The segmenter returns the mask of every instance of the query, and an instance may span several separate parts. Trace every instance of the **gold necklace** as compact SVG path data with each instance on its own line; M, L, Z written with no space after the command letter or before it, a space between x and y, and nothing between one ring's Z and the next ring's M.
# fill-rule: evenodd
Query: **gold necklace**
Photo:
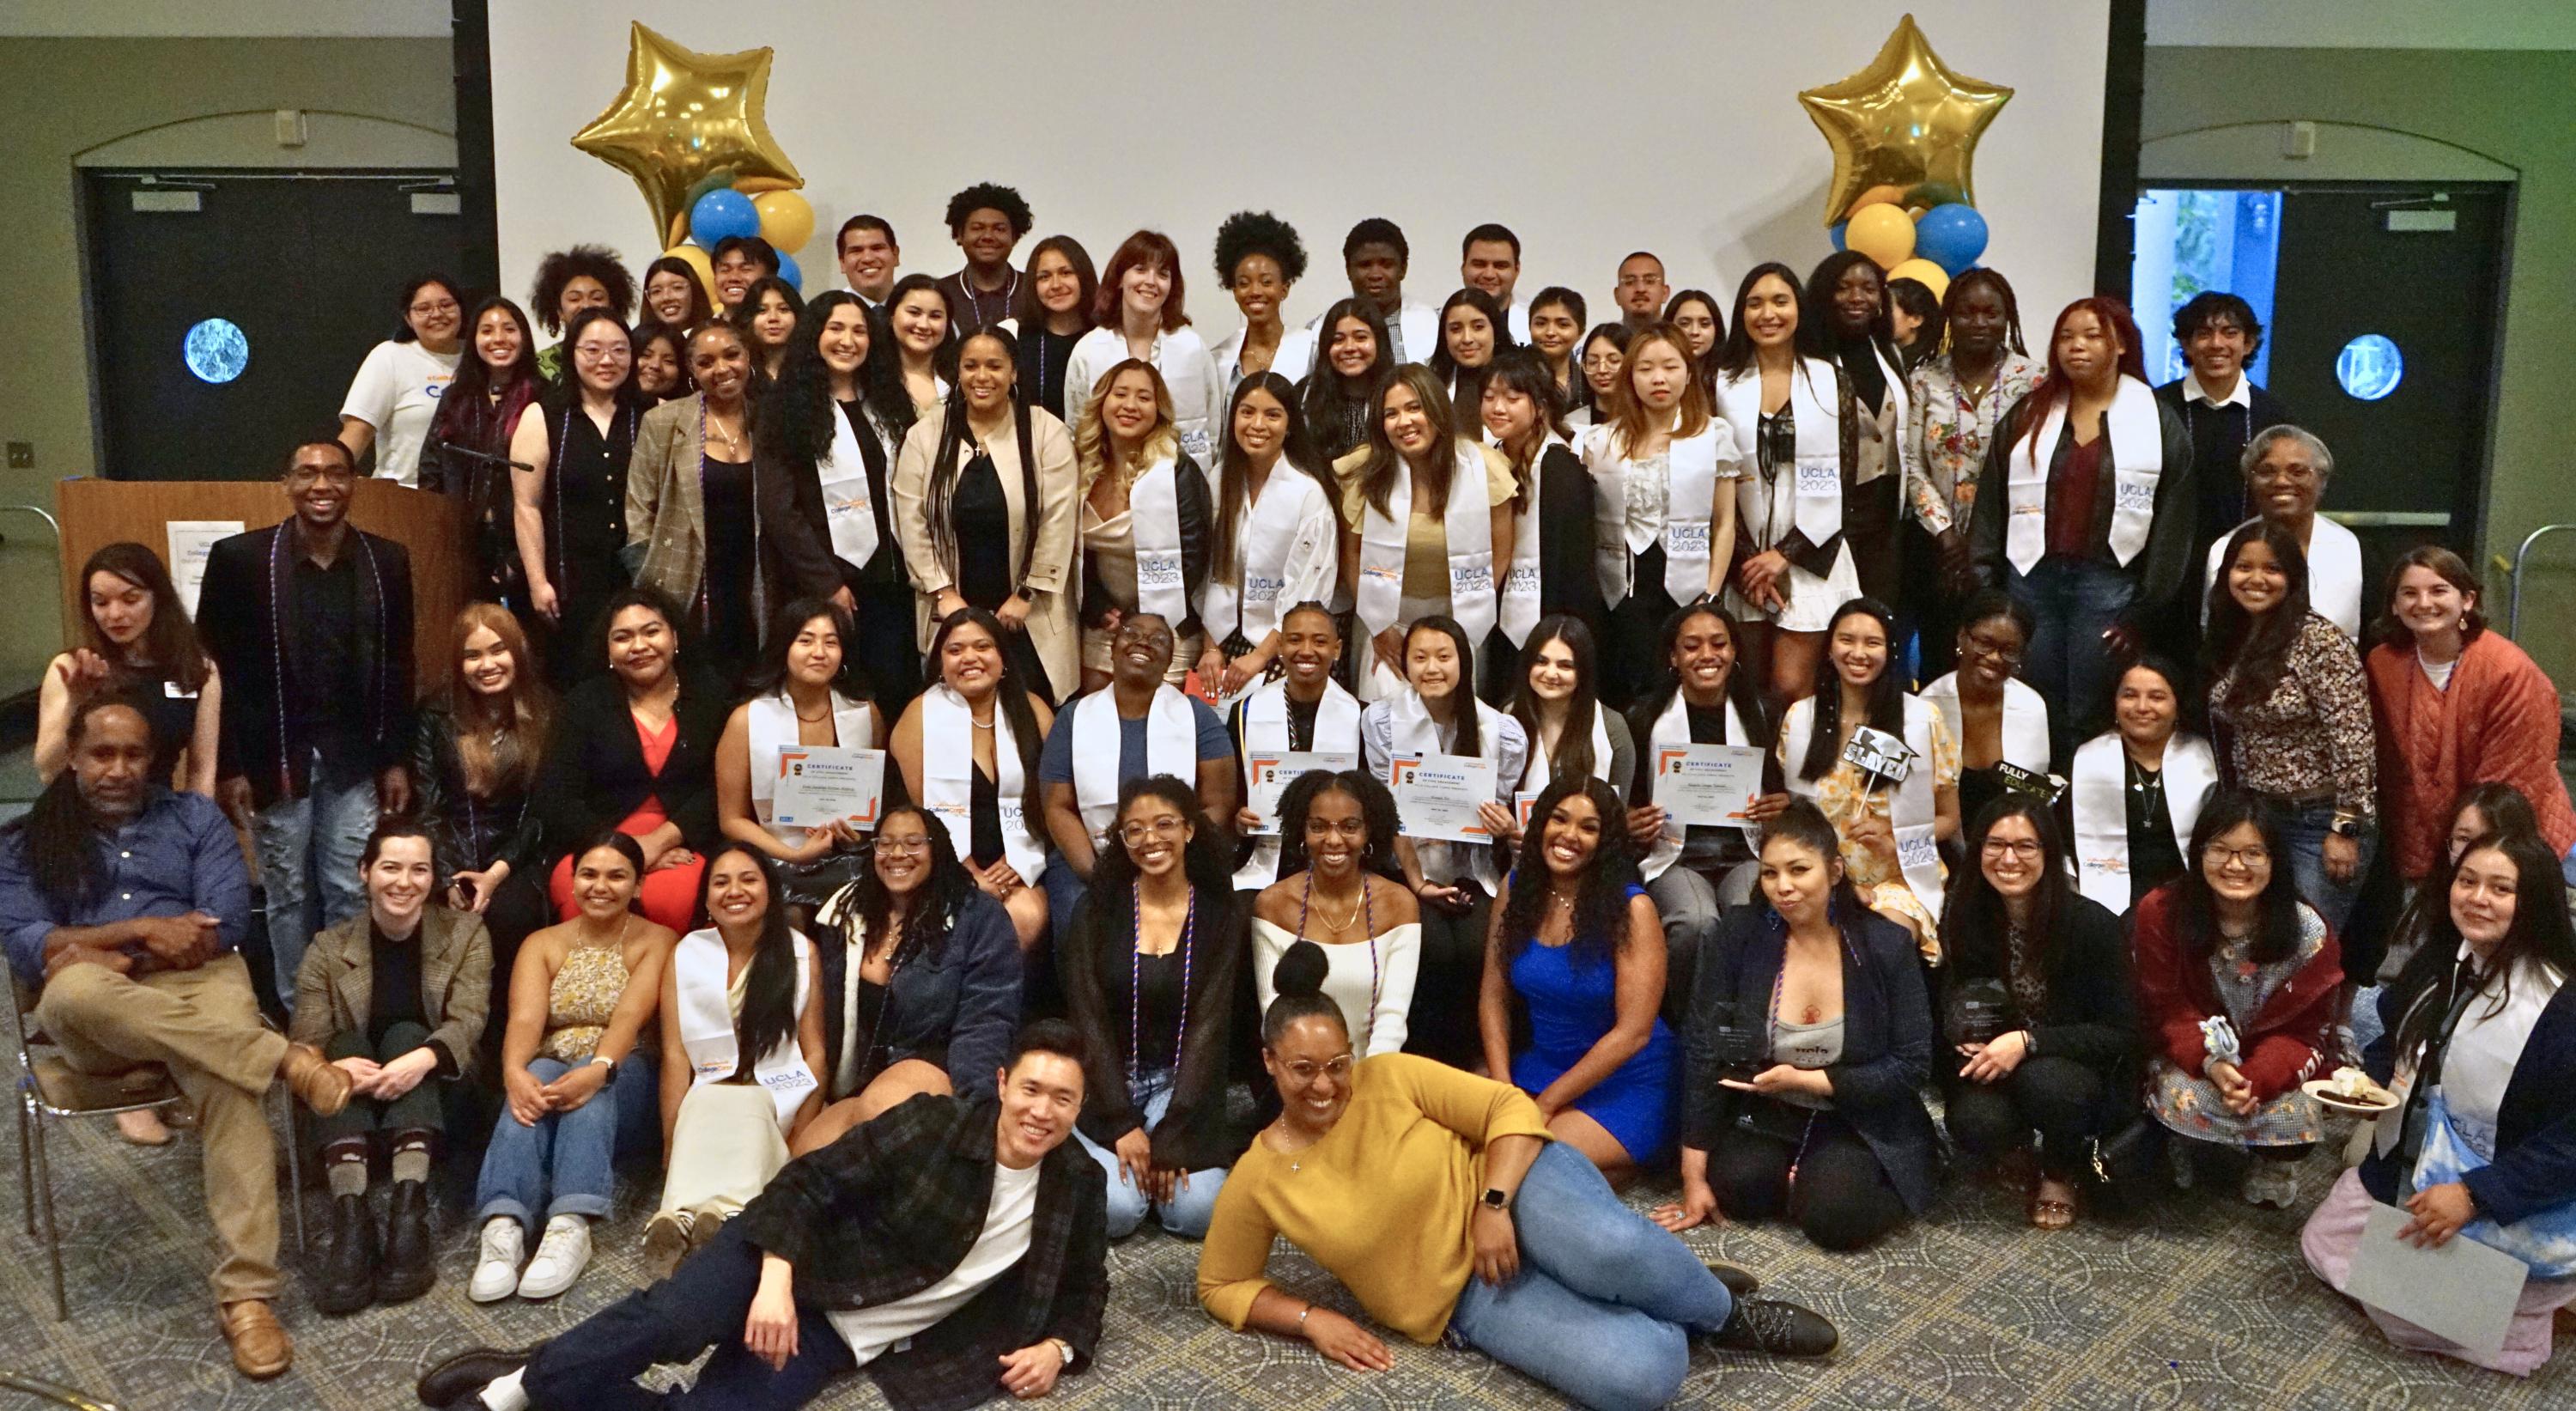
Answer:
M1327 934L1339 934L1351 928L1359 919L1368 899L1367 879L1363 876L1359 889L1359 894L1352 904L1349 913L1337 924L1327 915L1319 913L1317 918L1327 927Z

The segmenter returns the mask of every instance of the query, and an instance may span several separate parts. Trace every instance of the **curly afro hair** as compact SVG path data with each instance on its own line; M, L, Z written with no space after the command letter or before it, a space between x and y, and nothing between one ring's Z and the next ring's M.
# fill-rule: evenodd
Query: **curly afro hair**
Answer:
M1215 241L1215 267L1222 284L1231 285L1236 269L1245 257L1256 254L1267 255L1279 264L1283 277L1292 284L1302 279L1307 267L1306 251L1294 227L1269 212L1241 211L1228 216L1219 228Z
M946 222L953 238L961 236L968 219L975 210L989 209L1001 212L1010 223L1015 240L1026 235L1033 227L1033 214L1027 202L1015 188L983 181L970 186L953 195L946 209Z
M529 303L537 323L549 333L560 331L560 301L567 286L575 279L586 276L598 281L606 293L610 307L622 320L632 315L635 307L636 283L616 252L600 245L578 245L546 255L539 267Z

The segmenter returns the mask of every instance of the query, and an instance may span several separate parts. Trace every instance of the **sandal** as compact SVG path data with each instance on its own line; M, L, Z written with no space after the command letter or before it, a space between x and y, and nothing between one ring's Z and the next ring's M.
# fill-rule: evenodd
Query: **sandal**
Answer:
M2049 1232L2064 1231L2075 1223L2077 1211L2076 1203L2070 1190L2068 1198L2056 1198L2034 1192L2028 1207L2028 1219L2034 1228Z

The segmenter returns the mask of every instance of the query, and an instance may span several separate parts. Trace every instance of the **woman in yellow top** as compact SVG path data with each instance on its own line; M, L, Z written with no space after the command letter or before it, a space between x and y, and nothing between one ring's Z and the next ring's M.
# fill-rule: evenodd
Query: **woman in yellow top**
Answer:
M1342 579L1353 591L1367 646L1357 665L1357 695L1364 703L1395 694L1402 688L1404 627L1426 616L1449 616L1466 628L1469 642L1482 643L1499 622L1497 566L1511 563L1517 484L1507 459L1466 435L1439 377L1424 366L1404 365L1378 393L1365 444L1333 463L1342 500Z
M1755 1281L1742 1271L1704 1265L1681 1241L1622 1204L1581 1152L1548 1140L1536 1105L1520 1091L1414 1055L1384 1054L1355 1064L1342 1012L1320 993L1322 958L1292 954L1276 976L1280 993L1264 1017L1263 1058L1285 1105L1228 1175L1202 1249L1198 1285L1202 1306L1228 1326L1303 1338L1329 1359L1360 1372L1392 1368L1390 1350L1356 1322L1273 1286L1263 1274L1275 1237L1283 1235L1346 1285L1371 1316L1422 1345L1452 1335L1590 1408L1651 1408L1671 1401L1687 1375L1691 1336L1708 1335L1719 1348L1821 1357L1838 1342L1831 1323L1794 1305L1745 1299Z

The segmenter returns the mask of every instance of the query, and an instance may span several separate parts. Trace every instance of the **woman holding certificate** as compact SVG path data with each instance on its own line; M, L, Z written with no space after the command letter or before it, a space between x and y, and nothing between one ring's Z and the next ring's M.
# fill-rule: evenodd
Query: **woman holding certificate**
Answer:
M1421 949L1420 902L1405 886L1395 857L1399 826L1393 797L1375 776L1356 770L1309 773L1290 785L1281 803L1281 831L1290 841L1281 879L1257 896L1250 928L1256 999L1264 1013L1281 993L1322 993L1347 1018L1353 1050L1361 1059L1402 1050L1409 1036L1408 1015L1416 985ZM1312 967L1311 984L1292 978Z
M1418 364L1407 364L1380 390L1365 445L1333 463L1343 488L1342 581L1353 585L1359 622L1367 635L1355 665L1359 698L1369 702L1401 695L1407 672L1407 626L1430 616L1455 619L1473 642L1482 642L1498 623L1497 568L1513 562L1514 503L1518 487L1503 456L1468 439L1437 376ZM1472 694L1472 677L1460 684L1461 695Z
M1959 834L1959 747L1944 716L1929 702L1905 691L1890 656L1895 624L1887 607L1859 597L1843 604L1828 623L1826 654L1817 661L1812 695L1791 703L1783 717L1777 754L1791 794L1815 800L1842 837L1841 854L1855 888L1871 907L1915 932L1927 966L1940 962L1938 924L1946 872L1935 845Z
M2470 1351L2374 1306L2364 1309L2393 1343L2528 1377L2551 1352L2553 1312L2576 1302L2576 1026L2576 936L2560 897L2559 861L2545 840L2525 832L2481 837L2436 878L2448 897L2411 962L2379 1000L2389 1029L2364 1060L2372 1077L2400 1095L2402 1107L2380 1118L2370 1152L2356 1168L2344 1172L2305 1226L2301 1246L2311 1268L2341 1292L2369 1252L2362 1247L2374 1204L2398 1204L2410 1217L2395 1239L2434 1250L2460 1237L2522 1261L2528 1272L2498 1351Z
M1048 907L1040 881L1046 858L1039 785L1040 753L1054 714L1024 679L1005 645L1006 631L990 612L967 607L942 621L928 651L938 680L907 708L890 735L889 750L903 777L907 797L920 803L944 830L980 890L1006 907L1023 954L1048 932Z
M2183 852L2203 805L2218 786L2216 755L2206 739L2178 728L2182 702L2177 668L2151 652L2122 672L2114 697L2115 728L2086 743L2076 751L2069 788L2078 883L2086 897L2125 917L2140 898L2184 872Z
M1625 824L1642 857L1641 874L1664 929L1668 961L1666 1014L1678 1018L1687 1002L1696 959L1717 935L1722 905L1749 900L1753 884L1742 872L1753 860L1749 829L1774 816L1790 801L1773 748L1775 736L1750 667L1740 669L1742 644L1736 623L1713 601L1678 609L1663 625L1659 655L1666 669L1662 686L1639 701L1628 718L1631 739L1640 743ZM1669 766L1692 760L1713 763L1729 758L1752 765L1758 784L1740 823L1707 816L1682 817L1699 802L1658 788Z
M715 764L718 823L724 837L750 845L786 867L782 882L794 899L811 904L849 880L846 870L832 865L836 855L856 850L864 839L862 829L845 820L810 828L776 822L776 796L782 780L781 751L802 749L873 750L879 741L875 707L849 681L847 647L852 639L850 618L826 600L809 598L788 604L781 612L746 684L749 698L731 712L718 743Z
M1320 602L1305 600L1287 610L1274 637L1283 673L1246 694L1229 723L1247 783L1247 797L1236 818L1238 833L1253 842L1253 849L1234 876L1237 889L1260 890L1280 878L1283 842L1299 836L1282 823L1286 800L1275 783L1291 763L1350 770L1359 763L1361 705L1330 676L1341 656L1342 640L1333 615ZM1391 826L1379 840L1391 860L1394 834ZM1266 810L1260 801L1278 796L1277 809Z
M1959 787L1962 818L1981 816L1985 806L2017 786L2027 792L2043 787L2052 766L2048 703L2036 691L2016 678L2035 624L2028 609L1999 589L1987 588L1968 599L1955 640L1959 668L1928 683L1919 694L1939 710L1963 753Z
M1402 640L1407 682L1394 697L1371 704L1361 718L1368 770L1390 782L1404 830L1395 847L1408 884L1421 901L1425 982L1417 990L1410 1049L1465 1066L1473 1061L1477 1044L1475 1011L1489 903L1500 883L1491 840L1510 829L1514 783L1524 768L1529 741L1519 722L1473 697L1473 658L1468 630L1452 618L1431 615L1413 623Z

